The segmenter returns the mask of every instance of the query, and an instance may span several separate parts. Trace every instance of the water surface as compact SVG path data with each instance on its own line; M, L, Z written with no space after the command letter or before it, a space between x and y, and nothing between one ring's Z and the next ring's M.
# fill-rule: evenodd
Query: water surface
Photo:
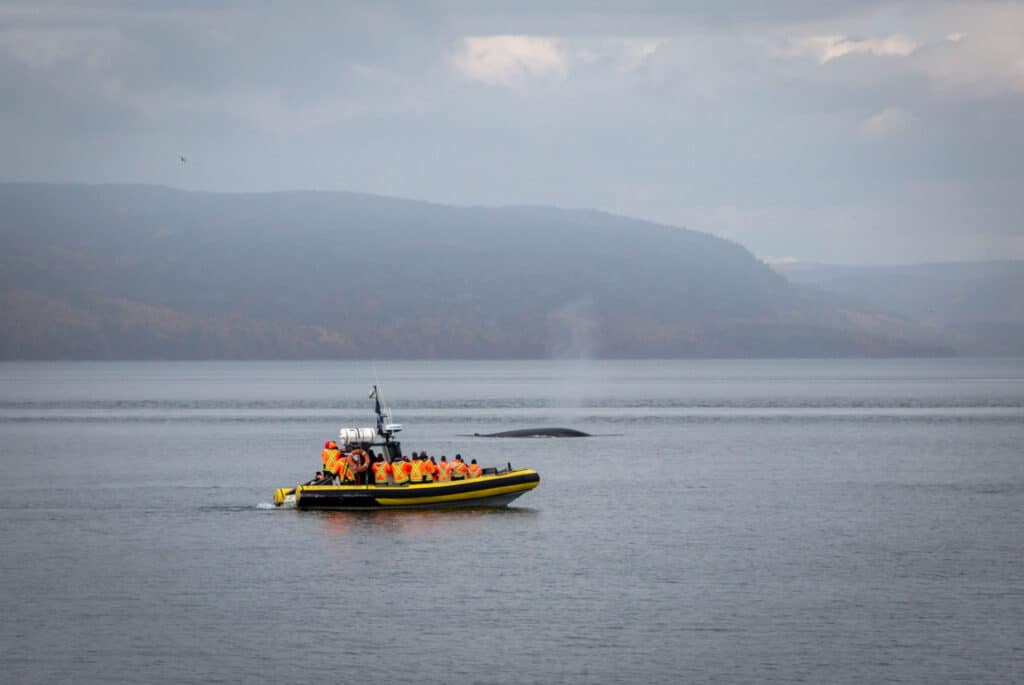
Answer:
M1019 360L199 363L0 364L0 666L9 682L356 681L381 682L879 682L1012 682L1024 671L1024 364ZM276 510L269 505L273 489L311 477L322 445L341 426L373 425L367 390L378 379L402 424L405 448L536 468L543 482L506 511L316 513ZM537 425L562 425L591 432L592 438L493 440L468 435Z

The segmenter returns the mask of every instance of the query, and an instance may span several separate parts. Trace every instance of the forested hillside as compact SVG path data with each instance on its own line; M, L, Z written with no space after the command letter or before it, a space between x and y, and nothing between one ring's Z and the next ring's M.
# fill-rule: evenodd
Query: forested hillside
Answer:
M985 262L956 262L893 266L860 267L807 264L779 265L778 270L793 282L842 297L858 306L917 321L941 333L944 340L962 354L981 355L1024 355L1024 261L989 261Z
M795 287L739 245L701 233L592 211L525 207L465 208L338 192L292 192L261 194L209 194L143 186L0 184L0 357L33 359L240 358L485 358L567 356L615 357L896 355L949 353L939 339L899 316L882 316Z

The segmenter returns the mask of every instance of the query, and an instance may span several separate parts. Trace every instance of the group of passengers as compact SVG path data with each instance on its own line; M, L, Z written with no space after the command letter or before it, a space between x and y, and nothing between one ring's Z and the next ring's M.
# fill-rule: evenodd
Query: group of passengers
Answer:
M322 452L322 470L317 472L313 482L322 483L398 485L466 480L481 477L482 471L475 458L467 465L460 454L456 454L450 463L444 454L439 461L424 451L403 456L400 460L390 461L382 454L374 454L372 449L357 448L347 452L342 451L334 441L327 441Z

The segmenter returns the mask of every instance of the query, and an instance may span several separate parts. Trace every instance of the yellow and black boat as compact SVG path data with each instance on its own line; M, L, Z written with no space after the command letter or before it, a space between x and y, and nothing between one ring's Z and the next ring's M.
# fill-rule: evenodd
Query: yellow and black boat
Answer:
M447 508L466 507L504 507L523 494L539 486L539 474L533 469L514 469L508 463L504 469L484 468L480 476L458 480L401 484L385 483L354 484L350 483L339 484L336 478L329 477L290 488L277 489L274 494L274 504L279 507L285 505L300 509L323 510L350 510ZM393 437L402 427L391 421L390 413L386 409L382 410L379 391L375 385L371 397L376 399L377 428L345 428L340 431L339 438L346 449L368 450L371 455L374 447L381 448L379 455L390 462L402 461L401 444Z
M484 474L479 477L465 480L397 485L321 485L311 484L276 490L274 500L275 505L293 504L300 509L352 510L411 508L497 507L505 506L539 484L539 473L530 469L519 469Z

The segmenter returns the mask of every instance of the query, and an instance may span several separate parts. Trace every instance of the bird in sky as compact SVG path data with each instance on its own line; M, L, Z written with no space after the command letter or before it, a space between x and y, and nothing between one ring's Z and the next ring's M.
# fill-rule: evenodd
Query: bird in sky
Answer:
M186 163L187 161L186 157L182 155L179 156L181 164L182 163Z

